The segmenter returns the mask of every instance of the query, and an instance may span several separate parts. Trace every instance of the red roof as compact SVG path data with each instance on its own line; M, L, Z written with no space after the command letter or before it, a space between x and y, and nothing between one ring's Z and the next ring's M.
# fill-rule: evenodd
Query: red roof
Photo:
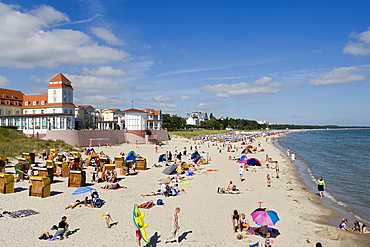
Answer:
M64 88L68 88L72 89L74 88L70 85L68 85L61 83L63 84L49 84L47 88L60 88L60 87Z
M16 90L12 90L8 89L0 88L0 105L9 105L12 107L21 107L22 105L24 94L20 91ZM18 105L16 105L16 102L18 102ZM11 104L6 104L9 103Z
M89 106L90 105L78 105L78 107L83 108L85 108Z
M61 73L58 74L53 78L49 81L51 82L58 81L62 81L72 83Z
M122 111L125 112L136 112L145 113L145 111L132 108L130 109Z

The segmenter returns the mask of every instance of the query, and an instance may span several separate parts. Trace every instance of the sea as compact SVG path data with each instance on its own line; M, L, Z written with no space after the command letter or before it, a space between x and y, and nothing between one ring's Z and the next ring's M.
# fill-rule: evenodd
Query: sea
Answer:
M276 141L276 146L281 149L286 153L288 149L296 154L296 160L293 162L298 165L300 176L305 184L309 187L309 191L314 192L318 196L316 181L319 177L323 177L326 185L326 189L323 200L323 205L330 207L340 212L342 218L348 218L350 227L355 219L370 226L370 129L340 129L338 130L318 130L302 132L294 132L286 135L280 138ZM328 223L337 225L341 222L335 222L330 218ZM337 221L342 219L334 219Z

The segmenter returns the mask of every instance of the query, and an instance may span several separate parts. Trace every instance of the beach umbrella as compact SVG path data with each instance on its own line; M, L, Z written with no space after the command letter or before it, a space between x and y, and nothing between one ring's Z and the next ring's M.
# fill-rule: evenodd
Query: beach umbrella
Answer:
M281 220L280 219L275 211L271 210L267 208L259 208L255 210L250 214L252 217L253 221L263 226L270 225L275 225L277 221Z
M74 195L78 195L86 193L91 191L95 189L91 187L81 187L77 189L71 194Z
M275 238L280 235L280 233L278 229L272 228L268 228L269 233L270 231L270 236L271 238Z
M176 165L172 165L170 166L165 168L162 172L163 173L167 175L171 175L170 174L175 172L177 168L177 167Z
M247 160L246 163L247 165L252 166L261 166L261 162L257 159L255 158L251 158Z
M193 152L191 155L191 159L193 159L200 156L201 155L197 152Z
M196 156L193 160L193 161L196 165L197 163L201 158L199 155L197 158Z

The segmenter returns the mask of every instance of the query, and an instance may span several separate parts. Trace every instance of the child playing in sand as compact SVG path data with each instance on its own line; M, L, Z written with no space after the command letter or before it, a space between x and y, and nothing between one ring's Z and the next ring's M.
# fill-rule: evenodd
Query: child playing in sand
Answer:
M361 233L368 234L370 233L367 229L366 225L358 221L355 221L354 224L354 228L353 226L352 231L359 231Z
M271 187L271 181L270 174L267 174L266 178L267 180L267 187Z
M111 223L109 222L113 221L111 216L110 215L109 211L108 213L107 211L104 215L104 216L106 223L106 227L109 228L111 227Z
M347 219L343 219L339 226L340 229L345 231L349 231L349 229L347 227L347 223L348 223Z
M270 232L266 233L265 241L265 245L263 246L267 247L271 247L272 246L271 243L270 237L270 233L268 233Z

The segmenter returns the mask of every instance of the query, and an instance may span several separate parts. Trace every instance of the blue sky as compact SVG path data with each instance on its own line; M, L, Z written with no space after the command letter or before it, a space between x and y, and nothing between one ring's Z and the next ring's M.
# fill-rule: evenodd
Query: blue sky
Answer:
M201 0L185 1L93 0L89 1L79 0L47 1L5 0L0 2L0 87L20 90L27 94L45 93L48 81L59 72L65 74L72 82L76 104L90 104L97 108L130 108L133 99L135 109L155 108L167 113L183 116L195 110L227 117L263 120L273 123L309 124L370 125L370 30L370 1L205 1Z

